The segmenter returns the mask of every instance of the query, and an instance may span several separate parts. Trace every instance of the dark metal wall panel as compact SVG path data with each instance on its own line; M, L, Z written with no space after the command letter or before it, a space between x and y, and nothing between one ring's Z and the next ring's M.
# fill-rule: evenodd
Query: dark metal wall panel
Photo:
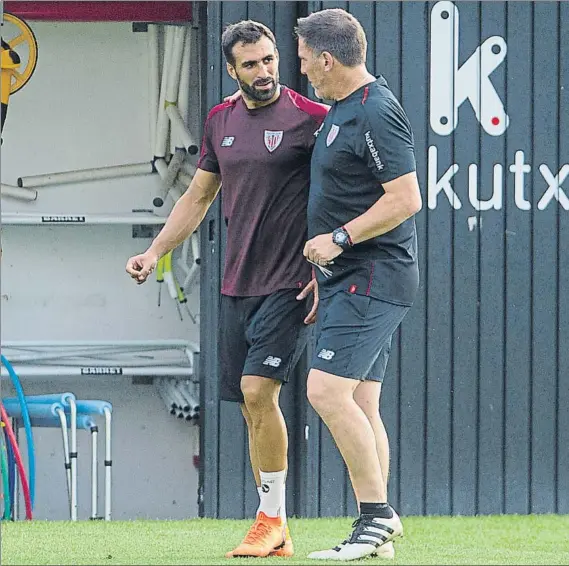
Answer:
M555 508L555 471L556 443L550 440L557 438L556 421L553 417L556 404L557 350L557 307L559 300L557 290L557 238L556 234L558 211L554 201L543 210L536 209L535 204L540 202L547 187L542 174L542 167L549 167L556 176L558 171L558 104L551 104L559 95L557 66L559 49L558 2L553 6L549 3L533 3L533 13L533 143L532 200L534 204L532 226L532 351L531 429L530 511L537 513L549 512ZM535 40L547 37L547 41Z
M390 500L402 514L472 514L569 512L569 253L569 45L561 40L569 22L569 3L511 1L505 2L211 2L211 14L220 20L207 25L211 33L219 33L223 24L246 16L263 20L275 30L280 47L282 81L313 94L299 77L293 28L296 15L332 7L346 8L360 19L368 37L368 70L385 76L402 103L414 128L418 174L425 205L417 217L421 282L416 302L395 337L380 409L389 434L391 451ZM305 400L305 373L299 371L299 383L283 391L283 405L291 431L290 496L295 511L304 516L354 515L357 508L345 467L329 432ZM214 498L203 506L214 514L251 514L255 500L240 414L217 409L206 399L220 428L206 427L207 439L204 470L216 470L213 483L225 481L224 466L232 466L232 500L204 482L204 494ZM210 38L217 70L208 65L209 94L212 102L235 88L219 63L219 46ZM204 370L217 371L212 354L204 352ZM210 277L221 268L214 249ZM236 432L231 443L222 436L227 427ZM510 122L505 128L500 108L502 102ZM206 385L206 397L215 394L215 385ZM219 501L227 501L232 510L220 510ZM202 253L216 247L206 241ZM203 313L212 325L215 316ZM209 293L216 289L205 280Z
M504 351L505 355L504 376L504 491L503 512L508 513L529 513L530 412L531 364L531 211L521 209L511 197L516 194L516 176L509 173L506 177L505 190L509 198L505 199L506 230L505 235L505 322ZM527 162L532 163L531 139L532 135L531 124L532 92L530 63L532 55L533 30L532 25L532 2L513 2L507 6L507 28L504 36L509 47L505 65L508 79L505 100L506 108L516 107L516 119L512 119L505 136L509 164L513 162L518 151L522 151ZM529 192L529 174L524 176L527 196Z
M441 194L438 198L443 200L442 206L431 213L431 196L428 185L436 185L438 180L444 177L454 162L454 146L452 138L438 136L429 127L427 137L428 150L427 165L427 183L424 176L419 178L424 194L427 187L427 197L423 213L426 218L426 236L423 242L419 242L420 252L426 255L426 270L423 274L428 301L425 306L427 321L426 346L427 350L425 447L426 455L425 469L427 490L425 496L430 504L428 511L424 506L413 502L404 512L411 513L450 514L452 510L452 446L453 424L452 406L453 364L453 295L452 278L454 259L453 238L453 209ZM418 445L409 456L407 464L411 469L406 472L412 477L413 458L425 457L419 454L422 446ZM431 13L435 5L430 4L423 25L432 33ZM428 78L425 90L424 106L428 109L428 102L432 95ZM445 119L453 119L453 108ZM401 379L412 379L412 376L402 376ZM430 45L430 37L427 38L427 50ZM450 86L452 96L454 89L451 81ZM434 56L429 55L429 63Z
M392 462L391 478L399 480L397 484L392 481L388 484L390 498L395 502L398 496L398 509L403 513L424 513L425 503L425 468L428 437L425 430L426 418L425 406L427 393L426 366L427 361L425 303L426 275L425 267L427 259L424 248L419 253L421 272L417 304L420 308L413 308L405 318L400 329L398 357L400 374L396 378L400 382L398 402L393 402L393 407L399 410L398 421L393 430L400 434L390 436L390 449L399 457ZM424 26L426 10L423 3L392 4L386 3L377 7L376 26L378 35L376 49L377 74L385 76L394 92L410 111L409 118L413 123L415 139L418 145L417 160L418 167L425 173L426 160L425 143L426 139L425 86L418 90L402 77L409 74L427 79L427 62L424 55L427 44L427 31ZM392 431L392 423L386 410L387 396L392 386L392 377L388 376L384 388L381 408L384 413L388 432ZM426 217L416 219L419 241L424 241L426 234ZM398 30L393 41L389 39L392 34L390 28ZM410 347L415 352L414 356L404 355ZM409 27L400 25L402 21L409 21ZM419 476L413 469L422 471Z
M510 173L505 165L508 161L505 136L494 137L480 134L479 199L500 208L494 208L478 213L478 228L475 233L479 241L478 255L479 277L476 301L479 311L477 359L477 417L476 421L477 449L475 513L494 514L502 512L504 478L503 471L504 438L503 429L503 410L504 384L502 377L504 365L504 340L505 244L505 210L502 190L503 178ZM480 3L480 43L489 37L502 35L506 28L507 16L505 2ZM492 81L501 99L505 101L506 89L506 69L503 64L492 73ZM494 183L494 173L501 173L502 182Z
M219 327L219 298L221 286L220 220L221 216L219 197L211 206L202 224L200 231L200 252L202 260L200 267L200 393L200 468L199 480L200 484L199 507L200 516L216 517L218 512L219 496L218 472L219 468L219 416L218 385L219 365L217 351ZM219 38L221 34L221 3L208 3L206 37L202 39L206 46L207 57L206 74L206 104L209 109L221 99L221 79L223 71L221 64L221 51Z
M258 496L249 462L248 439L243 417L238 404L218 401L218 384L219 367L217 359L219 299L224 259L226 233L219 197L210 210L202 228L202 255L204 259L202 273L202 357L204 361L201 373L204 408L201 450L203 463L201 477L203 500L200 512L203 516L235 518L253 517L258 504ZM230 2L207 2L207 35L208 69L207 103L208 109L221 102L222 98L234 92L237 86L227 73L220 40L222 32L228 24L247 19L259 21L270 27L276 35L281 59L280 70L282 82L298 89L299 79L296 44L292 31L302 5L295 2L230 1ZM301 499L297 481L299 454L305 447L299 444L304 426L297 416L299 405L305 402L306 359L290 382L281 393L281 405L288 425L289 441L289 467L287 487L287 507L290 515L299 513ZM309 511L304 506L302 515ZM306 495L302 502L307 503Z
M569 215L558 207L558 238L557 242L558 258L558 283L559 311L557 345L558 364L557 385L557 443L558 448L557 471L557 513L569 514L569 376L569 299L569 234ZM567 163L569 154L569 49L561 49L559 64L559 129L558 133L559 147L559 164ZM562 3L560 7L560 30L569 30L569 3ZM564 173L569 175L567 165Z
M477 398L479 335L478 284L480 273L478 261L479 253L480 213L472 209L463 199L462 207L452 210L451 239L453 261L451 278L452 294L452 367L451 384L452 412L451 483L452 487L451 512L470 516L475 510L477 435ZM480 137L478 131L462 127L462 122L475 113L465 105L459 110L458 127L450 138L453 144L451 162L460 164L457 176L461 183L467 184L470 192L472 185L467 164L471 162L479 164L477 178L486 180L481 161ZM468 2L460 7L458 38L459 42L458 65L462 66L473 51L480 45L481 29L481 3ZM468 116L460 115L462 109ZM476 110L480 111L480 101ZM436 222L436 212L432 216Z

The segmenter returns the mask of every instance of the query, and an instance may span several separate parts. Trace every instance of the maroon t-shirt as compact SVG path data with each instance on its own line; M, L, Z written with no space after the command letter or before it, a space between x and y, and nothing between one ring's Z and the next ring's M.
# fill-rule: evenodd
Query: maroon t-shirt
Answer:
M311 154L315 140L314 134L321 124L327 112L327 107L314 102L283 86L279 98L271 105L249 110L241 98L236 102L217 105L211 110L205 123L201 154L197 165L200 169L221 175L223 212L227 226L227 241L224 274L221 293L232 296L262 296L283 289L300 288L310 280L311 270L302 253L307 237L307 210Z

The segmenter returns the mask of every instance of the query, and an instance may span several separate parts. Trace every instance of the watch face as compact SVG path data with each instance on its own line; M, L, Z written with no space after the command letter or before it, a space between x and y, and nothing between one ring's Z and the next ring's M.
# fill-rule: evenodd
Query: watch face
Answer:
M347 237L345 233L341 232L337 232L335 235L335 239L336 243L341 245L346 243L347 241Z

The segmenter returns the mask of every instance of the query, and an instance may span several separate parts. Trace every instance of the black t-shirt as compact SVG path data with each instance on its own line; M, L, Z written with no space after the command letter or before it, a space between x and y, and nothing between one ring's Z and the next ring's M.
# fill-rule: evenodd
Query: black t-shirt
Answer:
M197 165L200 169L221 175L223 212L227 226L227 241L224 274L221 293L232 296L263 296L282 289L301 288L310 280L311 270L302 253L307 234L307 208L311 154L315 140L314 134L327 112L327 106L312 101L282 85L279 98L270 105L250 110L242 100L220 104L212 109L205 124L202 151Z
M410 124L402 108L383 78L379 77L376 81L362 87L346 98L333 104L318 133L311 163L311 180L308 211L308 226L309 238L332 231L359 216L372 207L385 192L381 184L415 171L414 141ZM417 239L414 219L410 218L391 231L356 245L336 258L330 268L334 274L327 279L316 269L321 295L326 296L340 290L366 295L396 304L409 306L413 303L418 286Z

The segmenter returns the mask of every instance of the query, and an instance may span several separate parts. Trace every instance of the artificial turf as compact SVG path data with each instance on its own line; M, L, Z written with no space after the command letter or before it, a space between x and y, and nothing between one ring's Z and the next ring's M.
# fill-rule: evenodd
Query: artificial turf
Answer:
M249 521L201 519L183 521L79 522L3 522L1 528L1 564L6 565L51 565L148 564L205 565L224 564L237 566L243 564L332 564L327 561L309 561L305 558L310 551L330 548L343 540L351 531L351 518L311 519L291 519L290 526L295 546L295 557L288 559L279 558L261 559L225 559L224 553L240 542L250 524ZM569 565L569 516L535 515L527 516L441 517L404 517L405 537L396 541L396 557L393 562L372 558L352 563L357 564L444 564Z

